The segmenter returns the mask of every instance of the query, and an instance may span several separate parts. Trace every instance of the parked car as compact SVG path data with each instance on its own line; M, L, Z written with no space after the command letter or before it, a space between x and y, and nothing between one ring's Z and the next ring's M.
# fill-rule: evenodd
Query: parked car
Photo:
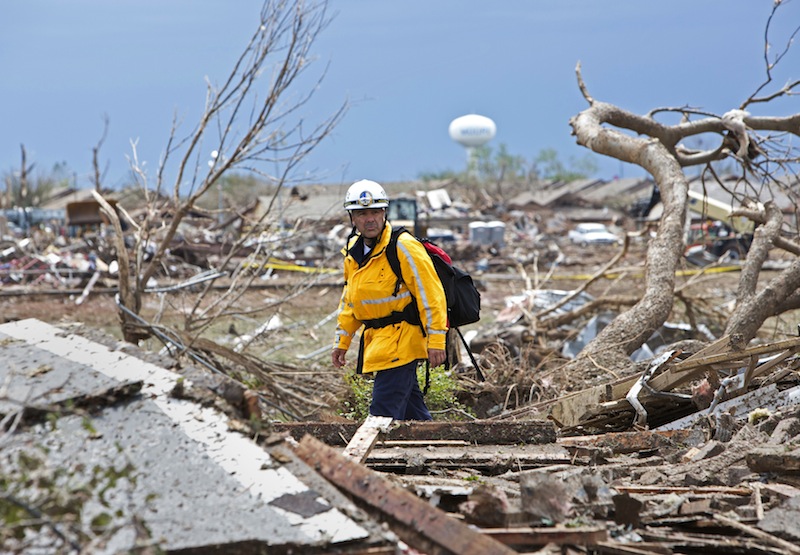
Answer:
M620 244L622 241L618 236L610 232L603 223L580 223L567 233L570 241L581 246L585 246L603 244Z

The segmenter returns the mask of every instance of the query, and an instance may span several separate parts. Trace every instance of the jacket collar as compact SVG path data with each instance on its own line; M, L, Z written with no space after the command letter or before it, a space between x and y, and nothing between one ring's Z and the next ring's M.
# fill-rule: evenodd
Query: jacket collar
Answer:
M386 221L375 245L365 257L364 253L364 238L360 234L356 236L355 241L351 243L348 253L359 265L363 265L367 260L383 252L388 244L392 233L392 227L390 223Z

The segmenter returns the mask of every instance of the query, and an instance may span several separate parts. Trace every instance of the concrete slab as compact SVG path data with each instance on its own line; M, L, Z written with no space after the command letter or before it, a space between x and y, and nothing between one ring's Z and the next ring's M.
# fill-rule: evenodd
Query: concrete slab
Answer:
M122 383L141 382L141 393L88 414L61 413L57 420L19 427L14 433L1 436L0 473L15 461L17 453L35 450L47 454L47 464L67 471L73 482L90 481L96 468L130 469L106 495L112 510L140 518L160 547L166 551L187 550L203 552L202 547L251 544L271 548L292 546L296 550L313 553L317 548L362 540L377 540L361 513L336 490L307 467L297 471L298 460L277 459L251 439L229 429L227 417L212 408L169 396L180 375L34 319L0 325L0 384L6 384L6 394L0 406L1 415L9 415L24 405L40 406L114 387ZM123 526L108 546L108 552L128 551L136 535Z

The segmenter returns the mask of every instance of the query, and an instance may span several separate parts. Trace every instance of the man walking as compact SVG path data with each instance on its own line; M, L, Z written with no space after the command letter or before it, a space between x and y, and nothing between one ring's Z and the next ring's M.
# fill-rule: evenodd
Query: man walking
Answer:
M346 353L357 331L364 325L361 341L359 364L363 373L374 373L373 395L370 410L370 415L391 417L397 420L432 420L418 383L416 370L419 364L427 360L432 368L445 362L445 343L447 331L447 307L444 291L425 247L410 234L403 233L397 239L397 253L404 280L397 289L397 278L390 266L385 252L393 229L385 217L389 199L381 184L368 180L360 180L351 185L346 194L344 204L354 229L344 250L344 284L331 363L337 368L344 366Z

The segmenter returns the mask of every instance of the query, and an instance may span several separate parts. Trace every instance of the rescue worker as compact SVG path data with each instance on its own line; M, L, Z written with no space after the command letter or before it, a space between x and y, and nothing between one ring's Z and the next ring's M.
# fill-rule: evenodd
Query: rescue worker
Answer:
M344 367L346 353L359 329L364 326L360 341L359 366L362 373L374 375L373 393L369 414L376 416L388 416L398 420L432 420L417 380L417 365L427 360L431 368L443 364L446 356L447 310L444 291L425 247L409 233L400 234L397 241L397 252L405 282L396 291L397 279L389 264L385 251L390 239L392 227L385 217L389 199L381 184L368 180L360 180L350 186L345 196L344 207L348 211L353 230L344 250L344 286L341 297L332 362L336 368Z

